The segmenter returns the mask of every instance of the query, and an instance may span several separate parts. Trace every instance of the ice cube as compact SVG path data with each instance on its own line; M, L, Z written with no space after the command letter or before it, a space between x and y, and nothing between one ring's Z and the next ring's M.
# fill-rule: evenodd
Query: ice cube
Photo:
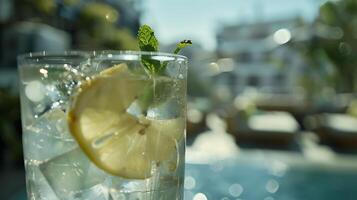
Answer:
M42 161L47 160L54 157L66 152L76 147L77 146L75 142L73 141L65 141L54 137L49 135L46 133L41 133L28 131L24 131L23 135L24 141L23 139L24 153L24 157L27 159L40 160Z
M49 101L52 102L52 106L50 107L58 107L56 106L57 104L59 105L66 101L68 95L64 94L63 93L58 86L54 85L47 85L46 88L46 95Z
M84 81L87 76L86 74L89 73L91 66L87 64L83 63L82 65L76 65L64 64L62 69L64 69L64 71L63 71L56 76L57 75L55 75L53 80L57 82L56 86L57 86L65 97L69 97L69 96L72 92L78 85L81 81ZM63 66L59 66L60 68ZM60 80L62 81L57 81Z
M48 106L44 103L39 103L35 105L32 107L32 110L35 114L35 116L38 116L43 114L46 110L47 108L48 110Z
M174 186L165 190L153 191L155 193L154 198L156 200L156 199L161 200L166 200L170 199L174 200L178 200L182 199L183 193L183 187L181 186Z
M175 200L182 199L181 197L182 193L180 189L175 187L171 187L171 188L164 190L149 190L145 191L127 192L120 191L112 189L110 191L110 199L115 200L129 199L138 200Z
M136 117L138 117L143 114L143 111L138 101L134 101L134 102L130 104L131 105L127 108L127 112L132 115Z
M149 192L125 192L119 191L112 189L110 192L110 198L114 200L130 199L139 200L154 199L150 197L151 193Z
M149 179L141 180L136 180L130 179L130 180L119 177L113 176L108 176L106 182L107 187L114 193L121 192L131 192L136 191L134 192L141 191L145 191L150 189L150 181Z
M72 137L69 132L66 120L66 114L60 109L53 109L40 116L39 118L35 119L33 124L29 126L24 129L23 138L24 153L25 159L39 160L42 161L49 159L74 149L77 145Z
M54 137L62 140L69 141L73 141L73 138L69 132L67 122L67 117L64 111L59 108L55 108L46 112L46 113L36 120L36 125L32 127L36 129L36 128L43 129L40 131L45 131L52 132L49 134Z
M94 191L98 191L98 188L94 189L92 188L99 184L104 183L105 177L104 173L91 163L85 154L78 148L67 153L63 154L44 163L40 165L40 169L47 180L52 189L57 195L61 199L69 199L78 197ZM102 190L101 194L105 196L105 192L106 191Z
M50 66L53 68L48 73L48 77L42 81L45 83L45 97L46 97L43 101L47 103L51 108L58 107L65 109L68 101L73 91L84 78L83 74L78 71L78 66L74 66L67 64L61 64L57 65Z
M171 119L176 118L183 115L183 107L178 103L176 99L172 98L170 99L169 99L165 102L149 108L148 112L147 113L148 117L156 119Z
M112 176L107 178L107 187L109 191L111 199L116 200L127 199L144 200L148 199L157 200L168 200L181 199L180 196L183 189L182 187L183 179L174 175L174 172L170 172L170 174L163 174L163 168L164 164L160 164L159 166L155 167L154 172L155 170L154 176L144 180L130 180Z
M25 93L26 97L31 101L27 101L28 106L31 108L31 113L32 111L33 116L37 117L42 115L46 112L52 108L60 108L64 110L66 106L64 102L68 102L68 94L66 94L62 93L67 89L65 88L61 88L57 85L53 83L47 83L45 82L43 83L39 81L33 81L26 84L25 89Z
M109 190L110 196L113 200L130 199L140 200L149 199L153 199L152 197L153 193L151 191L160 189L156 183L155 177L150 178L143 180L126 179L118 177L112 176L108 176L106 183Z
M66 197L66 200L109 200L109 196L108 189L101 184L98 184L88 189L80 191L74 194L70 197Z
M26 183L28 194L29 199L32 200L39 200L37 199L46 200L58 200L58 199L51 188L48 184L46 179L45 178L42 174L38 166L40 162L39 161L31 160L25 160L26 176Z

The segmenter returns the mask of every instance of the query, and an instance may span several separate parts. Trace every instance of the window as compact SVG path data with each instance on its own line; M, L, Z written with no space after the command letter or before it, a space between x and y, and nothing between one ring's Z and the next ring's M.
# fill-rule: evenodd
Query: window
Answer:
M238 54L237 58L237 62L244 63L246 63L252 61L252 54L249 52L243 52L239 54Z
M247 85L249 86L258 87L260 84L261 80L258 76L254 75L250 76L249 76L247 80Z

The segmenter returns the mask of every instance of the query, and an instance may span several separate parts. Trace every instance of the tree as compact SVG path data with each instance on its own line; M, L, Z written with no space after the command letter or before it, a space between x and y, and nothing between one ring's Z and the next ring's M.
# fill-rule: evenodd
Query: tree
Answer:
M307 54L310 61L319 67L322 65L326 65L326 62L321 62L321 60L326 59L333 65L333 77L327 77L334 81L336 92L357 92L357 0L343 0L345 1L328 2L321 6L319 11L319 15L313 26L314 31L314 35L308 42Z

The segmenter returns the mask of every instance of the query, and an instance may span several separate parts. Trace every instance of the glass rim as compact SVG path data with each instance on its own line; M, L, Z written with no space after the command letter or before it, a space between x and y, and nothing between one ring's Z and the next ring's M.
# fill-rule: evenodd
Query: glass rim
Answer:
M90 58L92 56L97 56L113 54L114 56L111 58L115 59L115 56L126 55L130 55L139 56L143 55L152 56L159 56L170 57L175 59L181 59L185 61L189 60L188 59L187 57L179 54L168 53L164 52L143 51L125 50L67 50L65 51L49 51L31 52L18 55L17 58L18 61L23 61L33 59L34 57L41 58L45 58L51 56L64 56L62 57L69 56L76 56L76 55Z

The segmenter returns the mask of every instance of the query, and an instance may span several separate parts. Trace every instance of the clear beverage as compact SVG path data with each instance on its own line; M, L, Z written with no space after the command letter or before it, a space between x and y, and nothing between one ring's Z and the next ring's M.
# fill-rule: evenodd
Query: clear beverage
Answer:
M67 52L63 54L51 54L41 53L24 55L18 57L20 80L21 110L23 133L23 141L28 199L35 200L77 199L96 200L183 200L184 157L185 145L186 86L187 61L185 57L175 55L158 53L137 52ZM81 86L102 82L94 80L105 70L124 63L130 76L118 76L115 80L124 84L140 83L142 92L136 93L134 101L126 104L125 115L138 121L143 117L152 124L157 124L155 133L150 132L153 136L146 136L146 142L142 149L139 143L135 143L137 137L128 144L115 134L102 136L93 143L80 140L73 135L73 131L69 127L69 111L74 104L73 100L81 91ZM109 148L113 155L101 154L91 154L82 146L105 145L115 140L121 144L128 145L127 152L140 146L142 156L141 160L148 161L148 166L143 167L132 161L137 154L130 154L112 162L101 158L99 162L95 155L105 156L122 155L116 151L117 145ZM141 59L143 55L147 58L164 63L166 67L165 72L152 77L143 66ZM103 92L99 95L90 98L91 105L104 100L108 94L113 99L120 99L112 104L116 105L123 97L117 97ZM130 96L133 92L123 86L113 87L122 90L113 93ZM173 130L164 127L171 121L179 122L182 128ZM115 169L117 165L125 168L119 170L119 175L102 166L108 166ZM166 140L159 139L165 135L170 135L172 131L180 135ZM116 127L119 131L119 135L124 134L132 129ZM111 79L106 78L107 85L111 85ZM96 127L97 123L91 123L91 127ZM110 116L107 123L111 123ZM143 174L142 169L147 170Z

